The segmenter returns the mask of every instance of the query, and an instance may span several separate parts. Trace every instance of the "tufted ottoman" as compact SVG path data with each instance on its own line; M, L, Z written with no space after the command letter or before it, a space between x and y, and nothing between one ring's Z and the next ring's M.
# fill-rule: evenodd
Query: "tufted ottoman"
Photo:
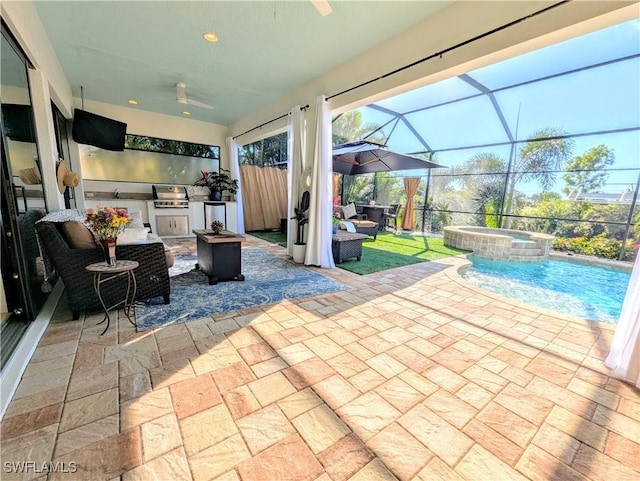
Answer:
M332 236L332 252L335 263L339 265L343 260L354 257L359 261L361 259L362 251L362 241L369 237L365 234L357 233L352 233L341 231L339 231Z

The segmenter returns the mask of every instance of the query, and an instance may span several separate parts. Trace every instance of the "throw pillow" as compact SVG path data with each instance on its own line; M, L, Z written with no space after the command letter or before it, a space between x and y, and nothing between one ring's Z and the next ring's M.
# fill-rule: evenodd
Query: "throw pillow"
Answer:
M117 240L117 245L136 244L145 242L147 239L147 235L150 229L145 227L141 228L136 228L126 227L123 232L118 235Z
M93 234L85 224L78 221L73 220L62 223L62 231L65 236L70 247L76 249L94 249L98 246L93 235Z
M142 215L141 211L131 211L133 212L129 212L129 219L130 221L126 228L142 229L145 227L143 222Z
M341 209L343 209L344 219L349 219L356 216L357 215L356 208L354 203L351 203Z

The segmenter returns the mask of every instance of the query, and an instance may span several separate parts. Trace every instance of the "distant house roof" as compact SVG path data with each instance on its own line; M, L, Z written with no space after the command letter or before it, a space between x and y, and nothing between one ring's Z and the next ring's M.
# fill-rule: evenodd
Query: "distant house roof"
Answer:
M568 200L581 201L587 201L595 203L600 203L604 204L615 203L630 204L632 200L632 195L626 190L620 194L612 193L585 193L569 194Z

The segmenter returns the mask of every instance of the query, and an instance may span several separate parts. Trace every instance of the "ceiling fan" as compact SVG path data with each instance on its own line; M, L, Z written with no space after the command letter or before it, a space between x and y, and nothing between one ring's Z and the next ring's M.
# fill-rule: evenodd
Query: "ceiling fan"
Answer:
M196 101L188 98L186 94L186 84L183 82L178 82L176 85L176 98L177 102L183 104L187 105L191 105L207 109L215 109L211 105Z
M326 16L332 13L332 8L329 3L328 0L311 0L311 1L314 6L322 16Z

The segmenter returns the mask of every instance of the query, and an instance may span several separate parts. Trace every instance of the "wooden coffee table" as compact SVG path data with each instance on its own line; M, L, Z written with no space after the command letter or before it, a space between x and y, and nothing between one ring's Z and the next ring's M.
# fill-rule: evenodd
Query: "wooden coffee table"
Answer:
M196 268L200 269L208 278L210 286L223 281L244 281L244 276L241 272L241 243L245 241L245 237L229 231L220 231L220 234L214 235L212 230L202 230L196 229L192 231L197 236L197 263Z

